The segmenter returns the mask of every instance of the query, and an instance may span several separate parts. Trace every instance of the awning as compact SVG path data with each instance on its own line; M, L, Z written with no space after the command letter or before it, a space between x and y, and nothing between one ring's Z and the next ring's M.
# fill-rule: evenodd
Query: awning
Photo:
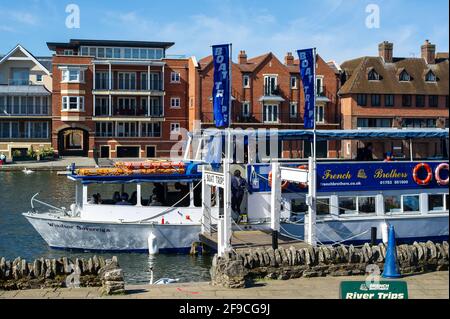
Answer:
M42 85L0 85L0 95L19 95L40 96L48 96L52 94Z
M260 102L282 102L286 100L279 96L261 96L259 99Z
M401 139L405 140L410 139L437 138L449 138L449 129L403 129L387 128L385 129L363 129L341 130L316 130L316 134L317 140L366 140L389 139ZM280 140L308 140L313 138L313 130L267 130L263 132L252 130L231 130L231 134L235 136L247 136L254 137L258 136L275 137L277 136ZM210 131L204 131L205 136L206 135L214 136L218 134L226 135L226 132L222 130L218 130L210 129Z

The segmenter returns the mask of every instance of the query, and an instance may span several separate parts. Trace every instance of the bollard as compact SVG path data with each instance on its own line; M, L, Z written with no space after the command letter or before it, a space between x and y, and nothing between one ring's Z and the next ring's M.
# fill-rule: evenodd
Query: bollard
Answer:
M377 227L371 227L371 244L372 246L376 245L377 237Z
M278 231L274 230L272 230L272 247L274 250L278 248Z

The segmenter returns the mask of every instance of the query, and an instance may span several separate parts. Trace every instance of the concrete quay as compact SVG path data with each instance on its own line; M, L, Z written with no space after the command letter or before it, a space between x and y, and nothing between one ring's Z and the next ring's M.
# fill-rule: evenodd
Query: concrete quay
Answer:
M37 289L13 291L0 291L0 299L99 299L180 299L339 299L339 286L341 281L364 281L366 276L352 276L350 277L331 277L303 278L287 280L266 280L258 281L251 287L243 289L229 289L212 286L207 282L184 283L165 285L126 285L126 295L108 296L102 296L98 288L70 288L48 289ZM449 271L444 271L434 272L404 277L399 280L407 281L409 299L449 299Z

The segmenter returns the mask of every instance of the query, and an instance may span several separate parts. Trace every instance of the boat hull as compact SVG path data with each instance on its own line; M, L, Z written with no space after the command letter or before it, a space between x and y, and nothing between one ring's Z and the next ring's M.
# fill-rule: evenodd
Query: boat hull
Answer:
M363 244L371 241L371 227L377 227L377 242L382 241L382 232L383 224L393 225L395 230L397 244L404 243L410 243L429 240L436 241L449 240L449 215L446 214L431 216L421 216L370 218L359 218L344 220L337 220L317 221L316 228L316 235L319 242L325 244L339 243L350 244ZM304 223L295 224L291 223L281 223L281 229L280 233L283 235L304 239Z
M190 225L188 224L181 225L171 224L134 224L106 222L91 222L72 220L69 218L54 218L29 213L23 214L50 247L58 249L68 249L90 251L144 252L148 252L148 238L152 231L156 238L156 244L160 253L188 253L193 242L198 241L198 235L201 230L201 226L197 224Z

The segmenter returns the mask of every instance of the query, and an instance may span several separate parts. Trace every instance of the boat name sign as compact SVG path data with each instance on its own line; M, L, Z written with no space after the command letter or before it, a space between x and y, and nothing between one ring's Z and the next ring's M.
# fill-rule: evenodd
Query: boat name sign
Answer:
M205 171L204 174L204 178L206 182L207 185L212 186L221 187L219 188L224 188L225 184L224 175L223 173L211 172Z

